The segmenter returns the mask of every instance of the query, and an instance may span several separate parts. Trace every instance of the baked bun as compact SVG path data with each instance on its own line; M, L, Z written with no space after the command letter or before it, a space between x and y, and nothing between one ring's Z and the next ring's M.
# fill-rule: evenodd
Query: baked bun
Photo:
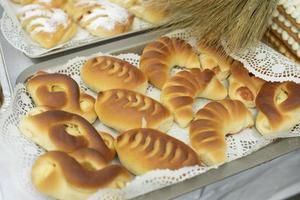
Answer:
M120 59L109 56L99 56L88 60L84 65L81 70L81 78L89 88L96 92L113 89L122 88L131 90L142 93L145 93L148 85L148 82L145 76L138 68L127 62Z
M255 100L258 93L260 89L265 82L265 81L250 74L246 68L244 68L243 64L238 62L237 62L231 66L231 75L229 78L229 96L230 98L235 100L239 100L244 103L247 107L251 108L255 107Z
M26 87L34 102L38 106L46 106L52 109L62 110L80 115L86 119L91 123L95 121L97 117L94 108L95 99L91 96L84 93L80 91L78 84L73 79L66 75L54 73L55 74L50 74L43 72L38 72L26 83Z
M55 151L47 152L38 158L35 162L32 169L32 181L34 185L40 192L57 199L68 200L70 199L75 200L80 200L87 199L90 195L103 188L121 188L125 186L127 182L131 181L132 177L128 171L119 165L102 166L102 161L97 159L94 154L96 152L91 152L83 148L84 152L75 153L75 155L69 155L63 152Z
M198 49L200 53L200 57L201 67L204 69L209 69L214 71L219 79L222 80L226 79L230 74L230 69L231 65L235 62L235 60L229 56L225 54L224 50L220 48L213 46L207 46L202 44L198 44Z
M178 38L161 37L160 39L149 44L145 47L141 56L140 64L140 68L148 78L149 81L157 88L161 89L170 76L169 73L171 68L175 66L179 66L189 68L200 68L200 63L197 55L194 51L191 45L187 43L183 40Z
M50 110L41 113L37 113L36 111L30 113L21 120L19 127L22 133L27 137L48 151L57 150L69 153L82 148L91 148L97 150L102 156L105 160L110 161L115 157L115 151L113 145L109 146L106 146L106 143L113 143L110 141L105 143L102 138L91 124L83 118L75 114L69 113L64 111L56 110ZM106 140L107 142L107 135Z
M86 30L91 34L95 36L104 37L108 37L118 35L125 32L129 31L133 22L134 16L129 13L124 9L118 6L107 1L85 0L74 0L73 3L68 4L66 9L70 15L72 15L75 22L77 22L82 28Z
M168 80L164 85L162 89L161 96L161 101L173 114L176 122L182 127L186 127L192 121L193 117L193 113L192 106L194 102L197 97L202 97L214 100L219 100L224 99L227 95L227 91L223 84L218 80L213 71L206 69L202 73L200 69L192 69L189 71L183 71L179 72Z
M228 134L233 134L237 133L246 128L252 127L254 124L251 112L247 108L243 103L237 100L231 100L227 99L217 102L210 102L203 108L198 111L193 122L191 123L190 130L190 140L192 146L198 154L201 160L207 165L216 165L223 164L226 160L226 151L227 147L225 137Z
M30 4L23 7L19 10L17 15L23 27L29 34L32 39L40 44L44 48L51 48L68 41L75 35L77 27L72 20L62 9L52 8L48 6L40 4Z
M288 131L300 122L300 85L293 82L276 83L272 83L266 82L262 87L256 98L256 106L259 111L256 120L256 127L262 135L270 137L274 137Z
M162 131L166 131L170 129L173 123L173 119L172 115L168 109L158 102L151 98L136 92L124 89L114 89L98 93L98 97L95 104L95 109L98 116L101 122L108 126L113 128L121 132L136 128L152 128L157 129Z
M173 170L188 166L192 166L200 164L196 153L189 146L182 142L168 135L153 129L134 129L123 133L116 138L115 143L115 147L120 160L123 165L131 172L136 175L140 175L152 170L159 169L168 169Z

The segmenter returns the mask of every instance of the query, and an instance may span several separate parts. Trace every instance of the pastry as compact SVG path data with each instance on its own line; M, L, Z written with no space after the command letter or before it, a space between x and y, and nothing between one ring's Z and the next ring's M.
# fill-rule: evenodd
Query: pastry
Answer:
M145 76L138 68L127 62L120 59L109 56L99 56L88 60L84 65L81 70L81 78L89 88L96 92L113 89L122 88L131 90L142 93L145 93L148 85L148 82Z
M230 98L235 100L239 100L244 103L247 107L251 108L255 107L255 100L258 93L260 89L265 82L265 81L250 74L247 69L245 69L242 63L236 62L236 64L232 65L231 70L231 75L229 78L229 96Z
M162 24L168 16L168 9L164 8L161 8L156 5L149 3L149 1L145 0L110 0L110 1L119 5L127 9L131 12L138 17L143 19L144 20L154 24Z
M168 135L153 129L134 129L123 133L116 138L115 143L115 147L120 160L123 165L131 172L136 175L140 175L152 170L161 169L168 169L173 170L188 166L200 165L197 155L194 150L184 143Z
M207 46L200 43L199 45L198 43L198 49L200 53L200 61L202 69L209 69L214 71L219 79L222 80L226 79L230 74L230 69L231 65L236 61L228 55L226 55L224 51L220 48L212 46Z
M97 117L94 108L95 99L91 96L84 93L80 91L78 84L73 79L66 75L56 73L52 74L44 72L38 72L26 83L26 87L34 102L38 106L46 106L55 109L62 110L80 115L86 119L91 123L95 121Z
M106 135L105 137L108 142L105 143L102 138L91 124L83 118L78 115L58 110L51 110L39 113L35 110L31 112L21 120L19 127L22 133L27 137L48 151L56 150L65 152L69 153L82 148L91 148L97 150L102 156L105 160L110 161L114 158L115 154L114 148L111 144L113 140L112 137L110 140ZM110 142L110 146L105 145L107 144L109 145Z
M101 122L108 126L113 128L121 132L136 128L152 128L157 129L162 131L166 131L170 129L173 123L173 119L172 115L168 109L158 102L151 98L136 92L124 89L114 89L98 93L98 96L95 105L95 109L98 116Z
M38 4L28 4L23 7L19 10L17 15L23 27L33 40L39 43L42 47L47 49L52 48L58 45L68 41L75 35L77 27L73 22L71 18L61 9L53 8L44 5Z
M300 5L299 1L293 1L281 0L278 5L277 10L274 11L272 23L270 27L270 32L278 39L283 43L285 48L287 48L284 53L282 52L283 48L281 47L276 47L280 49L281 53L285 54L286 56L291 58L294 60L299 62L300 56ZM273 36L272 40L274 41L274 36ZM271 37L268 34L267 37Z
M68 0L12 0L13 2L24 5L29 4L33 4L31 3L37 4L41 4L55 8L61 8L66 4Z
M124 9L120 7L105 0L95 1L97 0L74 0L73 3L68 4L67 9L68 13L73 16L74 21L78 23L81 27L88 31L91 35L102 37L107 37L117 35L129 31L131 28L134 16L129 13Z
M46 152L36 160L33 166L31 175L33 184L37 189L39 191L54 198L64 200L80 200L87 199L92 194L96 192L97 190L105 188L122 188L133 178L128 171L119 165L110 165L103 167L102 162L94 158L94 155L87 155L91 152L85 150L85 152L79 152L79 155L69 155L63 152L55 151ZM85 157L84 162L80 163L82 155Z
M252 127L254 123L251 112L247 108L243 103L237 100L231 100L228 99L217 102L211 102L198 111L193 122L191 123L189 135L192 146L198 154L201 160L207 165L218 165L223 164L226 160L226 153L227 147L225 139L225 136L229 134L233 134L237 133L246 128Z
M300 122L300 85L293 82L275 83L270 83L266 82L262 87L256 98L256 105L259 112L256 119L256 127L262 135L270 137L274 137L290 130L296 125Z
M217 78L214 72L207 69L202 72L200 69L192 69L189 71L183 71L179 72L168 80L164 85L162 89L161 96L161 102L173 113L175 120L181 127L185 127L192 121L193 117L193 113L192 106L194 102L197 97L202 97L214 100L219 100L224 99L227 95L227 90Z
M200 63L197 55L194 51L191 45L185 42L184 40L177 38L161 37L156 41L152 42L145 47L141 56L140 64L140 68L148 78L149 81L156 87L160 89L162 88L164 84L170 77L169 73L171 68L177 66L189 68L200 68Z

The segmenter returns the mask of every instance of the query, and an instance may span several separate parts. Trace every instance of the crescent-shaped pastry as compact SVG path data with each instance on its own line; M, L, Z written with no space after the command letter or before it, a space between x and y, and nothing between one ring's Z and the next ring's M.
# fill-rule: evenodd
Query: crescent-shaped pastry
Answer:
M92 0L74 0L73 3L68 4L66 9L70 15L72 15L75 22L77 22L82 28L86 30L91 34L95 36L104 37L108 37L120 34L129 31L133 22L134 16L121 7L108 1L104 0L100 1Z
M232 100L226 99L218 102L210 102L203 108L198 111L193 122L191 123L190 130L190 140L192 146L198 154L201 160L207 165L216 165L223 164L226 160L226 151L227 147L225 137L228 134L233 134L237 133L246 128L254 126L254 122L251 113L243 103L237 100Z
M75 80L66 75L54 73L55 74L50 74L43 72L38 72L26 83L26 87L34 102L38 106L45 106L51 108L51 109L62 110L80 115L86 119L91 123L95 121L97 117L94 108L95 99L91 96L84 93L80 91L79 87Z
M99 56L88 60L84 65L81 70L81 78L89 88L96 92L113 89L122 88L142 93L145 93L148 85L148 82L144 74L138 68L127 62L120 59L109 56Z
M265 82L265 81L261 79L249 74L248 70L244 68L242 63L235 62L237 64L233 64L231 68L231 74L229 78L229 97L232 99L239 100L244 103L247 107L251 108L255 107L255 100L258 93L260 89Z
M101 122L108 126L113 128L119 131L125 131L136 128L152 128L157 129L162 131L166 131L170 129L173 123L173 117L169 110L163 106L163 105L151 98L136 92L124 89L114 89L98 93L98 97L95 104L95 109L98 116Z
M134 174L139 175L143 174L149 171L159 169L169 169L173 170L188 166L192 166L200 164L198 157L194 150L184 143L168 135L153 129L134 129L123 133L119 135L115 141L115 147L118 155L121 162L128 170Z
M191 45L181 39L177 38L161 37L161 38L149 44L145 47L141 56L140 64L140 68L148 78L149 81L157 88L161 89L170 76L169 74L172 67L179 66L189 68L200 68L200 64L199 59L197 55L194 51Z
M214 100L219 100L224 99L227 95L227 91L223 84L218 80L213 71L207 69L202 72L200 69L192 69L189 71L183 71L179 72L168 80L162 89L161 96L161 101L173 114L176 122L182 127L186 127L192 120L194 115L193 113L192 106L194 102L197 97L202 97Z
M92 194L96 192L97 190L105 188L122 188L133 178L128 171L119 165L115 165L103 166L103 163L98 158L92 150L81 149L73 154L69 155L63 152L55 151L46 152L36 160L33 166L31 175L33 184L40 192L55 198L55 199L68 200L83 200L88 198Z
M83 148L89 148L97 150L102 156L106 161L110 161L114 158L115 154L114 148L112 144L113 139L109 139L105 134L106 143L91 124L83 118L75 114L69 113L64 111L56 110L49 110L41 113L34 111L30 113L21 120L19 127L22 133L27 137L48 151L57 150L69 153L77 150Z
M23 7L19 10L17 15L23 27L29 34L32 39L40 44L44 48L51 48L58 45L63 43L71 39L75 34L77 29L76 25L72 20L64 11L60 9L54 8L41 4L28 4Z
M266 82L262 87L256 98L256 106L259 111L256 120L256 127L261 134L265 136L272 137L276 136L288 131L300 122L300 85L293 82L276 83L272 83Z

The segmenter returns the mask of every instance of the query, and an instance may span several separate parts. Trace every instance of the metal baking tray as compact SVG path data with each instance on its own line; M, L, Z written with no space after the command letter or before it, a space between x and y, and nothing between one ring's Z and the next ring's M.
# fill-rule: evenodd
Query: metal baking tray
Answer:
M295 138L279 139L273 143L247 156L222 165L218 169L214 169L188 180L164 188L141 196L135 199L145 200L146 199L152 200L153 199L171 199L216 182L244 171L272 160L290 152L300 149L300 136ZM99 52L115 54L126 53L141 53L145 45L163 34L162 32L155 32L138 36L115 42L83 51L47 61L42 63L36 64L31 66L22 72L17 79L17 83L23 83L34 73L39 70L47 69L53 66L60 65L77 56L88 56Z

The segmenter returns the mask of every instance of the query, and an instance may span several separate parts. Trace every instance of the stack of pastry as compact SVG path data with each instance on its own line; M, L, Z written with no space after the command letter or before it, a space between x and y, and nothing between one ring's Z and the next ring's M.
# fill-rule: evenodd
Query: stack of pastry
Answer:
M296 0L280 0L277 9L274 13L274 15L271 26L269 30L266 34L267 39L277 50L291 59L299 63L300 63L300 2Z

